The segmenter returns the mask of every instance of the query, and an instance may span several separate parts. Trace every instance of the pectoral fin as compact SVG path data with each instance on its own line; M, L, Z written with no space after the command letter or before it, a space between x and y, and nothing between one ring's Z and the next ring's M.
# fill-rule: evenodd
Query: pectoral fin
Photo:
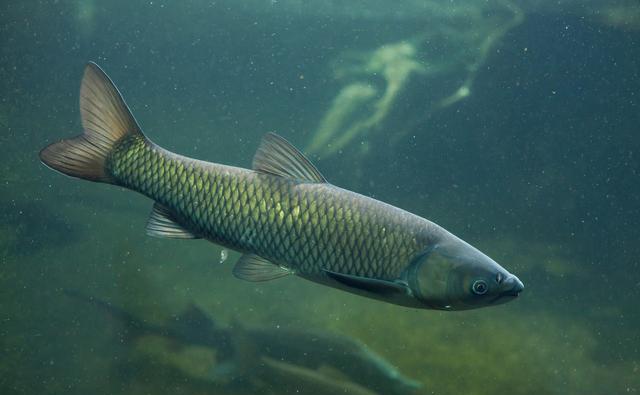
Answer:
M233 272L234 276L247 281L258 282L266 281L278 278L292 274L291 270L277 265L259 256L251 254L243 254L234 267Z
M323 270L329 277L346 286L383 296L388 296L400 294L410 294L410 290L407 284L401 281L390 281L364 277L339 273L327 270Z

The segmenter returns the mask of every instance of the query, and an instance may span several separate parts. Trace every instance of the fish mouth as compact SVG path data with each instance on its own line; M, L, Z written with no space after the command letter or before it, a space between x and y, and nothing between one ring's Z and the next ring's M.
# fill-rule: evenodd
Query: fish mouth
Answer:
M494 298L491 302L491 304L500 304L505 303L518 297L519 293L510 292L507 292L500 294Z
M503 293L498 296L500 297L518 297L521 291L519 290L508 290L510 291L503 292Z
M509 289L504 291L499 294L493 299L491 303L504 303L513 299L517 298L524 289L524 285L517 277L513 276L510 280L514 285Z

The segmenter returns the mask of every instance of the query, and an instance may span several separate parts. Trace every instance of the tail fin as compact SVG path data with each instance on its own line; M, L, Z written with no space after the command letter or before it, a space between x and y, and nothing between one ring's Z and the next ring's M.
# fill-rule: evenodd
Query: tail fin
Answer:
M46 147L40 153L40 158L45 165L66 175L98 182L114 182L105 168L105 161L115 144L124 137L131 134L142 134L141 130L118 90L110 79L100 67L91 61L85 68L80 91L80 107L82 123L84 130L83 134L70 139L61 140Z

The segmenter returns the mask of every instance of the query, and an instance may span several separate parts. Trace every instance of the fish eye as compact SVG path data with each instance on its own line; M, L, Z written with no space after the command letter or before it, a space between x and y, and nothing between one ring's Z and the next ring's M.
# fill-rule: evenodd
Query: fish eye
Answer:
M497 273L496 277L496 281L498 284L502 283L503 279L503 277L502 273Z
M481 295L485 294L488 290L488 287L485 281L481 280L476 280L472 285L472 291L477 295Z

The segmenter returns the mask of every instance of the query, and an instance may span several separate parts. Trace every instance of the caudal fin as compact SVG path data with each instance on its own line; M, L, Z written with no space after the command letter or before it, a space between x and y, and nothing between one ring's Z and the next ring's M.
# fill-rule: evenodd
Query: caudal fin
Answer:
M99 66L90 61L85 68L80 91L80 106L81 116L84 133L76 137L59 141L44 148L40 153L40 158L45 165L66 175L98 182L113 182L105 167L106 160L116 143L129 134L142 134L141 130L121 95L111 80Z

